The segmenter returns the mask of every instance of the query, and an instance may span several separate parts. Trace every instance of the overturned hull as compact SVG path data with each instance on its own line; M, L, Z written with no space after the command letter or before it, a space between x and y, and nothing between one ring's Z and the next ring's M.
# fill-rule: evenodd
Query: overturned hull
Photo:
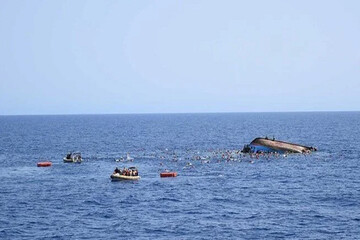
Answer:
M263 138L255 138L249 145L245 145L243 150L242 151L242 152L247 153L268 153L272 152L283 153L307 153L318 150L316 148L287 142L277 140L273 139Z

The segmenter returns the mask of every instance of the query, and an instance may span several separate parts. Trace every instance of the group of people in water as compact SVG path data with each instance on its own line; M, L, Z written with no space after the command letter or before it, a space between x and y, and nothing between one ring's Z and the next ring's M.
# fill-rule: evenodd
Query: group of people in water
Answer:
M116 167L113 174L116 174L117 173L121 175L128 176L138 176L138 170L136 169L129 169L124 167L122 170L117 167Z
M161 157L154 155L161 160L160 166L163 166L166 160L173 162L182 162L186 164L182 169L190 169L195 168L195 164L190 164L196 162L201 164L216 163L220 163L245 162L254 163L254 160L259 159L271 160L272 159L287 158L290 152L269 152L261 151L246 153L238 149L234 150L224 149L214 149L216 150L198 151L194 152L188 151L184 151L179 153L174 151L169 151L166 155L166 152L162 152L160 156ZM304 155L306 155L310 152L303 152Z
M146 153L144 149L141 155L145 158L153 158L161 160L160 165L162 169L166 166L166 161L184 163L185 165L182 169L194 169L196 164L193 163L197 162L203 164L229 162L227 163L236 162L247 162L254 163L254 160L259 159L264 159L268 160L273 159L284 158L288 157L289 152L266 152L262 151L252 152L246 153L241 150L237 149L232 150L230 149L211 149L203 151L186 149L188 150L178 151L166 149L158 152ZM131 167L128 169L120 169L116 168L114 172L125 176L138 176L138 172ZM308 152L303 152L304 155L308 154Z

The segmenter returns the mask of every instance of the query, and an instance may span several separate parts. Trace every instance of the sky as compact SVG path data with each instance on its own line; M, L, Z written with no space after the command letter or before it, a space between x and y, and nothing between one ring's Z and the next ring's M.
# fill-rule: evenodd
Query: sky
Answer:
M53 114L161 113L228 112L337 111L360 111L360 1L338 0L240 1L199 1L193 0L171 1L106 1L0 0L0 115Z

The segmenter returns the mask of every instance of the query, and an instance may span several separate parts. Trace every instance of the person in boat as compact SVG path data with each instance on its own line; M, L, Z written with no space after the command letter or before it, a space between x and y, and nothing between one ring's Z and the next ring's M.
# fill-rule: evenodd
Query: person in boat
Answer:
M114 173L119 173L120 174L121 173L119 169L118 168L117 166L114 171Z

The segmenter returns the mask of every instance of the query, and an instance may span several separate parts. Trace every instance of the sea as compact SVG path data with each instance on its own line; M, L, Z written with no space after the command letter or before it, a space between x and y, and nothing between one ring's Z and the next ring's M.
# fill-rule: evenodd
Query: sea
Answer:
M220 113L198 114L157 114L0 116L0 239L230 239L360 239L360 112L297 112L293 113ZM292 154L253 156L240 154L240 150L255 138L266 137L317 147L318 151L310 154ZM141 177L139 181L112 182L110 176L116 167L122 168L136 166ZM63 158L70 151L81 151L83 163L64 163ZM160 172L166 170L178 172L178 176L173 178L160 178ZM52 161L52 167L36 167L39 161ZM125 160L128 153L134 161Z

